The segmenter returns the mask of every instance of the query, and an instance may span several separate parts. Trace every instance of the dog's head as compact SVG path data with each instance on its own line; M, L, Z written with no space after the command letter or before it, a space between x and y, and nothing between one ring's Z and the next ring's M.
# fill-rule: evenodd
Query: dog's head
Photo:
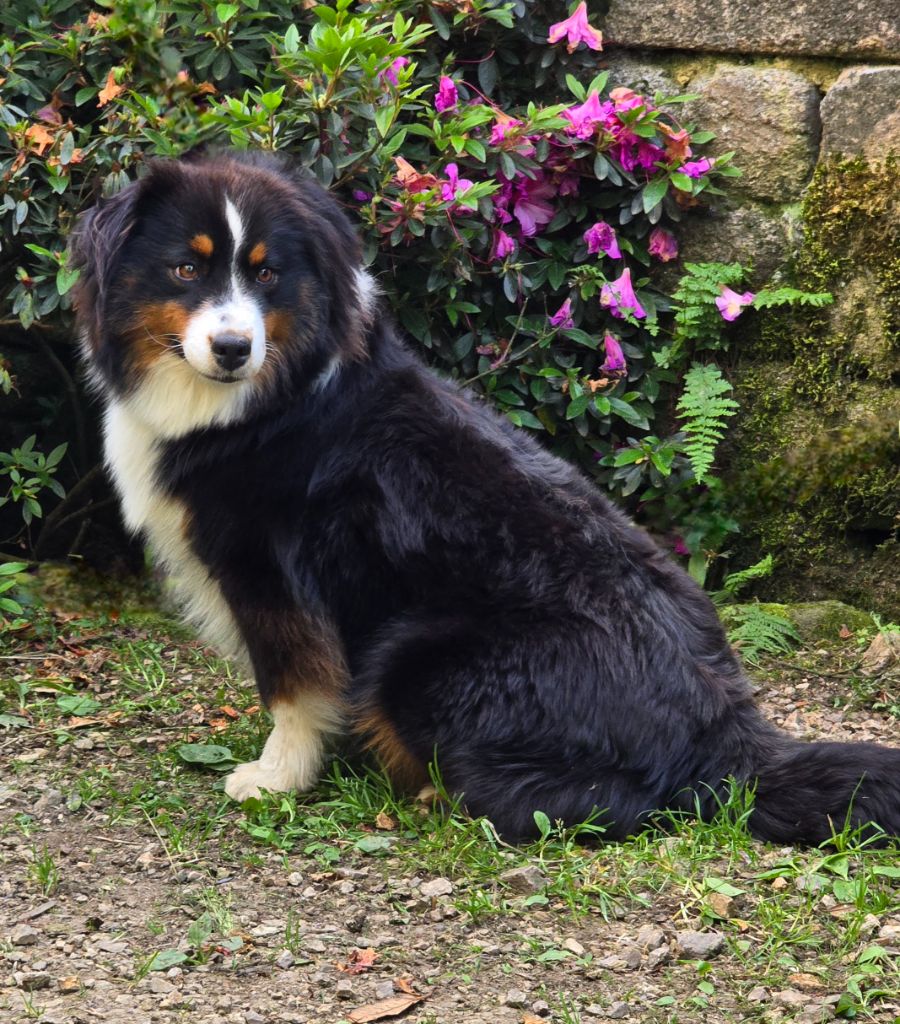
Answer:
M74 264L82 271L75 296L84 354L94 379L106 393L150 408L154 421L167 414L158 411L179 401L203 407L196 415L172 417L163 433L178 433L214 422L227 422L285 385L292 390L324 377L343 361L361 356L373 299L370 279L361 269L359 242L337 203L317 183L301 179L272 157L221 155L193 160L154 162L144 177L82 215L70 245ZM166 391L167 401L160 403L159 391Z

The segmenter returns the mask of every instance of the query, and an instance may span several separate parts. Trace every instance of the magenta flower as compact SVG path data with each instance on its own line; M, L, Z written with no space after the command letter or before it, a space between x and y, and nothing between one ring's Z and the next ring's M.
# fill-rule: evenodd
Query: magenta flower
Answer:
M668 262L676 258L678 254L678 246L676 238L672 233L660 228L656 228L650 233L648 250L649 254L664 262Z
M446 167L447 180L441 183L441 195L443 200L449 202L457 202L460 207L470 209L476 209L471 205L459 201L458 194L464 195L468 190L472 188L474 183L470 179L459 178L458 167L455 163L450 163Z
M513 195L513 214L519 222L523 236L528 237L535 235L538 229L551 221L556 211L548 199L555 198L556 190L552 183L540 171L533 180L522 175L515 180Z
M682 164L679 170L690 178L698 178L707 173L713 167L713 161L707 158L702 158L696 161L693 161Z
M727 321L732 322L741 314L743 307L753 302L755 294L748 291L740 295L728 287L723 285L720 296L715 301L717 307L723 318Z
M499 145L505 140L507 133L523 124L521 120L504 115L500 115L497 121L493 124L489 141L491 145Z
M601 370L605 372L612 373L621 372L626 370L626 361L623 351L619 342L615 337L610 334L606 334L604 338L604 345L606 356L605 362L601 365Z
M673 552L677 555L682 556L689 556L691 553L684 540L681 536L676 536L672 548Z
M556 313L549 318L550 324L557 328L564 329L571 328L575 326L571 313L571 299L566 299Z
M632 286L630 269L626 267L621 276L617 279L601 286L600 305L608 309L614 317L623 319L628 315L638 318L646 318L646 312L640 304L635 294Z
M630 172L639 166L646 170L652 167L665 156L665 151L654 144L641 139L627 131L610 149L610 154L620 163L624 170Z
M516 251L516 242L512 237L501 229L497 229L494 234L493 244L490 259L493 261L504 259Z
M459 99L456 85L450 76L442 76L439 81L439 88L434 103L435 109L439 113L456 107Z
M602 33L588 25L586 3L582 0L569 18L550 26L548 40L551 45L560 41L563 37L567 37L567 50L571 54L582 41L590 48L594 50L602 50Z
M604 221L599 221L583 233L583 238L587 245L589 254L596 254L601 251L611 258L616 259L621 259L622 255L618 245L615 230Z
M597 92L592 92L583 104L571 107L563 111L561 116L570 121L572 128L568 130L576 135L580 139L586 139L594 135L594 126L599 123L606 124L614 114L614 105L608 102L601 103Z
M406 57L401 56L394 59L386 68L379 72L378 77L382 83L387 82L396 87L399 83L398 76L399 71L410 63L410 59Z
M366 202L372 199L372 193L359 189L354 189L351 194L354 199L359 202Z
M649 110L655 109L649 104L645 98L630 88L622 87L618 87L610 91L610 99L613 101L616 111L623 111L645 107Z

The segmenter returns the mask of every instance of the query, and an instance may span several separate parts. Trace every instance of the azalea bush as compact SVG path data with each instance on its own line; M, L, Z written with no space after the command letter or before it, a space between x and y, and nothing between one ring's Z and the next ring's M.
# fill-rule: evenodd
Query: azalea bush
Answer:
M684 96L649 95L610 80L602 67L602 37L581 3L570 11L555 3L466 0L466 4L371 3L312 7L275 1L262 11L256 0L212 5L173 0L159 7L128 0L89 11L64 0L14 0L0 14L4 141L0 149L3 177L4 289L24 329L39 321L66 337L73 272L66 265L63 243L78 210L129 181L151 156L172 156L206 143L287 151L338 196L363 227L366 259L404 329L433 365L482 391L510 419L574 460L700 566L734 527L708 461L700 474L675 409L692 362L706 363L722 345L722 326L759 298L742 291L743 267L697 266L673 295L660 286L658 270L678 257L677 225L694 207L714 197L734 170L727 155L712 160L702 154L711 135L678 116Z

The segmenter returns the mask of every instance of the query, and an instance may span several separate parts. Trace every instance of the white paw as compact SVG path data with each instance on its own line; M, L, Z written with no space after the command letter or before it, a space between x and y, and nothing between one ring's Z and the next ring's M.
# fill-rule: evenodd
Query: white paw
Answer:
M262 789L274 792L286 792L299 788L297 779L294 774L283 770L263 768L259 759L239 765L225 780L225 793L234 800L240 802L250 798L258 798Z

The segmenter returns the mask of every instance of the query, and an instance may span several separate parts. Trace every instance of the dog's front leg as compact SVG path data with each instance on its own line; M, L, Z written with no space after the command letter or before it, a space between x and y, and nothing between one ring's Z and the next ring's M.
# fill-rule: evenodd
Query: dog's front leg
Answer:
M261 790L277 791L308 790L317 782L322 767L325 737L341 729L341 708L331 698L322 694L298 691L291 699L275 698L270 707L274 727L265 744L259 759L240 765L226 779L224 792L237 801L259 796Z
M347 674L342 651L334 630L320 619L290 608L280 614L270 609L241 621L242 630L253 665L260 695L272 715L274 727L258 760L239 765L226 779L225 792L237 801L258 796L261 790L277 791L308 790L317 782L322 767L326 737L342 729Z

